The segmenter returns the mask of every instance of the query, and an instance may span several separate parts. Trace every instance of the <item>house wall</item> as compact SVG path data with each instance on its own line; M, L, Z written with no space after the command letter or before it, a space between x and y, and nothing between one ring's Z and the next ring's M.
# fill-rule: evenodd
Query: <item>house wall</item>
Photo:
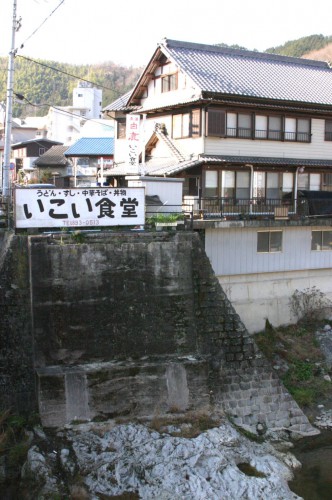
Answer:
M161 93L161 78L157 78L161 75L161 68L157 68L154 74L156 78L149 82L147 90L147 96L142 98L141 102L144 108L154 109L154 107L158 108L172 104L177 104L183 102L184 104L193 100L195 96L200 96L200 91L197 86L193 83L191 79L180 71L178 74L178 88L175 90ZM177 69L175 65L171 64L164 67L164 71L168 71L168 74L174 73Z
M174 144L187 159L192 155L197 155L204 152L204 140L203 136L196 138L177 139L172 139L172 116L170 115L166 115L147 119L145 125L145 130L141 132L142 136L144 133L144 143L148 142L155 130L156 124L164 124L169 137L173 140ZM119 139L115 138L115 149L114 158L115 162L122 162L126 161L127 155L127 144L126 139ZM165 160L169 160L171 154L169 149L162 141L158 141L157 146L151 151L151 156Z
M332 268L332 251L311 251L311 231L325 229L320 226L310 226L282 227L274 226L270 227L245 228L206 229L205 238L205 247L212 264L214 270L217 275L228 275L262 273L327 268ZM257 232L270 229L283 231L282 251L273 253L257 253ZM325 228L331 230L331 227Z
M332 151L332 141L324 141L324 136L325 120L313 118L312 121L312 143L271 141L272 140L252 140L227 138L205 137L205 153L213 155L236 155L265 157L263 156L272 157L299 158L308 159L327 159L331 157Z
M270 253L257 253L257 231L272 228L245 228L207 229L205 235L205 248L214 270L221 284L235 308L250 332L259 331L264 327L266 317L275 325L286 324L294 321L288 306L289 299L296 289L302 290L315 286L329 298L332 299L332 282L330 278L332 267L332 251L311 251L311 231L325 229L321 226L312 226L308 227L298 226L296 227L272 227L283 231L283 247L282 252Z
M219 281L229 299L250 333L264 330L266 318L274 326L284 325L296 322L297 318L293 315L289 306L289 301L295 290L303 291L315 287L324 294L327 299L332 300L332 292L331 269L310 269L298 271L282 271L274 273L244 274L218 276ZM327 316L331 316L331 311L327 311Z

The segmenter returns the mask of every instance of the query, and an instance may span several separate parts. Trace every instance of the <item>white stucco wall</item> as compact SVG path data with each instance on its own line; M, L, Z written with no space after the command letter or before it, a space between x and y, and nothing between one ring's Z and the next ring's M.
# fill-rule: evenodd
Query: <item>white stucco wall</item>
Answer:
M250 333L264 329L266 317L275 326L296 321L291 316L288 303L291 296L296 289L301 290L315 286L328 297L332 300L332 250L322 251L311 250L311 230L332 230L331 226L316 226L274 227L257 227L253 228L239 227L210 228L205 231L205 249L214 270L220 282L236 310ZM276 230L283 230L283 238L282 251L273 253L257 253L257 231Z
M300 158L305 159L327 159L331 157L332 153L332 141L324 141L325 119L312 119L312 134L311 143L264 140L247 140L227 137L229 138L205 137L205 153L213 155L225 155L271 157Z
M283 325L295 322L295 318L291 314L289 303L290 298L296 289L302 291L308 288L316 287L325 294L328 299L332 301L332 269L317 269L315 270L308 270L287 272L233 275L231 276L218 276L219 281L225 292L250 333L252 333L263 330L265 326L265 320L268 319L273 326Z

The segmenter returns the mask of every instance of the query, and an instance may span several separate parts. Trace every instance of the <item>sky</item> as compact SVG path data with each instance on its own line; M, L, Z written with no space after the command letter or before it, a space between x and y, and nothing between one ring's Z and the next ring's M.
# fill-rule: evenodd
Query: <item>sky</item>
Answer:
M146 66L158 44L164 38L210 44L222 43L234 44L261 51L274 46L281 45L287 41L315 34L332 35L331 8L331 0L316 0L312 2L300 0L279 0L275 2L263 0L169 0L165 2L153 0L17 0L17 19L22 18L20 30L15 33L15 46L19 55L29 57L76 64L90 64L110 61L126 66ZM11 46L13 11L14 0L0 0L1 37L0 42L0 56L7 56Z

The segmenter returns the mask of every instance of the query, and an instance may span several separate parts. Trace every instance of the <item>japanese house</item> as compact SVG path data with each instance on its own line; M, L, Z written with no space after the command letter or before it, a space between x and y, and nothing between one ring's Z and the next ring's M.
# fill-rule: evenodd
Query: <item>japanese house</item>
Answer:
M110 173L113 167L114 145L114 137L82 137L65 151L64 156L72 160L73 166L71 172L73 186L84 186L109 185Z
M126 162L126 115L131 114L140 115L143 144L139 172L147 176L180 177L184 179L183 204L191 206L198 218L194 227L204 235L205 247L215 272L249 330L253 331L263 327L266 317L274 324L287 323L291 318L287 302L296 288L301 290L315 286L332 299L332 282L330 275L332 264L332 203L327 197L323 216L310 212L303 197L299 200L297 194L299 190L314 192L332 192L332 68L324 62L163 39L157 47L133 90L104 109L104 113L116 120L114 168L112 174L120 184L131 171Z

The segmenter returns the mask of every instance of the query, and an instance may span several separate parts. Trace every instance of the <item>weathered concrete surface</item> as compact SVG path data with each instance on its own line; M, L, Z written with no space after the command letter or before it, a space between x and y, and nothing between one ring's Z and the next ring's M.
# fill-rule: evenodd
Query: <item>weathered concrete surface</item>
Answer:
M35 359L39 382L39 404L44 425L61 425L72 420L125 415L144 415L196 409L209 406L228 411L236 423L255 430L257 424L270 428L283 428L293 432L305 433L312 431L310 424L261 355L220 286L197 234L188 232L160 233L110 233L91 235L79 243L64 237L31 237L32 304L35 342Z
M29 259L28 248L28 241L26 237L14 236L12 232L5 231L0 233L0 409L10 409L28 413L36 411L35 377L33 367L33 348L30 301Z
M122 416L143 416L206 408L227 411L236 423L255 431L257 424L266 429L283 428L294 434L312 432L310 424L260 353L220 286L197 234L188 232L156 233L139 232L87 234L82 240L69 235L47 236L6 236L1 242L0 315L0 407L30 412L36 408L35 377L37 384L39 410L44 426L57 426L74 421Z

